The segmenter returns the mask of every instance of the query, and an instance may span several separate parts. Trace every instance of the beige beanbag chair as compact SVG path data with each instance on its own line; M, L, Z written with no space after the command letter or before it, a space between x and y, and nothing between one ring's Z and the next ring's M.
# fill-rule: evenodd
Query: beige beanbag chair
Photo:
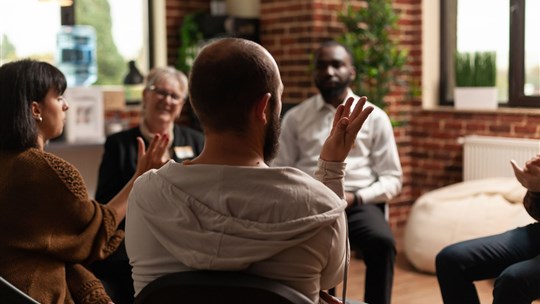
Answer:
M499 233L536 221L529 216L522 204L526 189L519 184L514 177L502 177L462 182L431 191L419 197L411 209L404 236L404 247L406 256L416 269L427 272L435 273L435 258L439 251L448 245L465 240Z

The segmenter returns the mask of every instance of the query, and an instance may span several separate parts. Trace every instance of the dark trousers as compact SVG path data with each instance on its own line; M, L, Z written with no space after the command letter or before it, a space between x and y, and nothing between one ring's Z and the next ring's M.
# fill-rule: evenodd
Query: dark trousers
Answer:
M132 304L134 301L134 289L132 275L132 268L127 257L124 242L122 242L118 249L108 258L102 261L97 261L90 266L90 269L94 274L102 283L104 285L105 289L115 304Z
M494 304L508 303L517 304L529 304L534 300L540 298L540 223L535 223L527 226L518 228L496 235L460 242L446 247L436 256L436 271L444 304L461 303L475 304L480 302L473 281L496 278L493 292Z
M352 250L361 250L366 268L364 301L370 304L389 304L391 301L391 296L393 281L396 252L396 247L394 238L389 225L384 216L384 203L379 204L368 204L350 207L346 211L348 220L349 234L349 239Z
M128 273L127 268L128 264L123 267L117 267L118 273L111 275L107 275L100 278L106 290L115 304L132 304L134 301L134 290L133 281L131 277L131 266Z

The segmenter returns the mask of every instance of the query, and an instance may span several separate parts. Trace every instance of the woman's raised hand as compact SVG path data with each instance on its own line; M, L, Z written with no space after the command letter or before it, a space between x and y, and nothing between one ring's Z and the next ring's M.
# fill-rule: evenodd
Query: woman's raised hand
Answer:
M145 144L142 138L140 137L137 138L138 146L138 155L137 166L135 176L139 176L151 169L155 168L159 168L168 160L163 156L167 148L170 139L168 135L156 134L153 138L148 148L149 149L145 149Z

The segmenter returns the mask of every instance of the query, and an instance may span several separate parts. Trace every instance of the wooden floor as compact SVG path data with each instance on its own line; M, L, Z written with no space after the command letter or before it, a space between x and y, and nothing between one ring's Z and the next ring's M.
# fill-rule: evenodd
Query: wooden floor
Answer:
M403 253L399 252L397 257L392 298L392 303L401 304L436 304L442 302L436 276L432 274L421 273L415 270L406 259ZM356 259L352 259L350 267L347 287L347 298L362 301L364 292L364 279L365 267L362 260ZM492 291L493 281L482 281L476 283L480 299L482 304L492 303ZM337 294L341 296L341 285L337 289Z
M422 273L414 269L412 265L407 260L403 252L400 239L398 239L398 252L396 264L393 290L392 297L392 303L399 304L441 304L442 302L436 276L433 274ZM365 268L363 260L353 258L350 265L347 288L347 298L355 300L362 301L364 292L364 278ZM480 299L482 304L492 303L492 294L493 280L477 282L476 284ZM337 289L337 294L341 296L341 285Z

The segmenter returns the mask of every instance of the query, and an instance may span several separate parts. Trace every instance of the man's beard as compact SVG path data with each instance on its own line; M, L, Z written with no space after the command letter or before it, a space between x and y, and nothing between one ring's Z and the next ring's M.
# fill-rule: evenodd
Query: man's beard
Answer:
M347 81L345 82L341 82L336 85L338 86L332 87L326 87L321 83L316 83L316 86L321 94L324 100L330 101L334 100L343 96L348 88L351 82L352 81Z
M269 123L266 130L264 145L263 150L263 155L265 163L269 165L276 155L278 149L279 143L280 128L279 113L270 117Z

